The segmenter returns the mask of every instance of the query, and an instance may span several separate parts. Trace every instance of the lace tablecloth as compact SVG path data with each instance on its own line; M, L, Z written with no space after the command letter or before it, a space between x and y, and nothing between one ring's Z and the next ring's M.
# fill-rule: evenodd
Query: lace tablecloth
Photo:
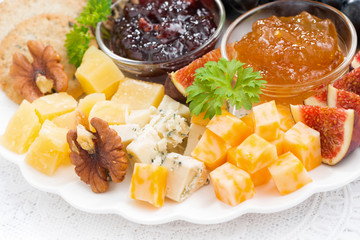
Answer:
M297 206L282 212L270 214L246 214L234 220L220 224L212 225L199 225L182 221L178 221L152 226L143 225L130 222L119 216L108 214L91 214L75 209L57 195L42 192L32 187L24 180L18 167L4 159L0 158L0 239L34 239L38 240L45 239L164 239L282 239L360 239L360 179L344 187L334 191L316 194Z

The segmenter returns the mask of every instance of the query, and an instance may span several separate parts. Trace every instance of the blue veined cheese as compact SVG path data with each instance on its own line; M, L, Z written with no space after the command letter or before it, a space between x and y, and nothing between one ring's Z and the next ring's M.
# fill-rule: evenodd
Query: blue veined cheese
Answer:
M189 108L185 105L178 102L167 95L164 95L164 96L159 106L158 107L158 111L172 111L179 115L183 117L189 122L191 117Z
M117 132L120 137L121 137L122 143L123 143L125 147L131 143L139 134L141 129L139 125L137 124L123 124L119 125L110 125L109 127Z
M166 197L167 197L175 201L180 202L184 200L190 196L194 192L202 186L207 183L208 175L206 168L203 162L197 160L191 157L185 156L175 153L168 153L162 165L168 168L167 182L166 191Z
M149 124L144 127L147 128L152 128L156 130L162 139L166 139L167 143L167 148L173 148L182 143L184 139L188 136L189 131L189 127L186 121L186 119L177 114L172 110L166 111L160 110L157 115L153 115L151 120Z
M160 138L158 134L154 129L149 128L145 130L144 130L133 141L128 145L126 149L128 154L128 158L132 167L136 162L140 163L144 163L151 164L156 158L160 153L159 152L157 144L160 140Z

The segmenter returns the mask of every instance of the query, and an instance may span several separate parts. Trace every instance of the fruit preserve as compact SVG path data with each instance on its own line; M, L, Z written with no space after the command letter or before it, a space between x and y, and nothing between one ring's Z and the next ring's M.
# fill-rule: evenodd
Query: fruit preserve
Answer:
M120 56L136 60L161 62L176 58L194 50L204 44L216 30L216 26L213 14L206 8L202 4L200 0L140 0L137 4L130 2L125 5L121 17L114 19L112 24L111 37L109 44L112 51Z
M322 20L306 12L303 12L298 15L291 17L278 17L274 16L256 21L252 27L252 31L243 37L234 47L237 53L237 59L248 64L261 73L265 80L270 84L293 84L304 83L321 78L332 71L343 61L344 57L342 52L338 44L338 39L334 24L328 19Z

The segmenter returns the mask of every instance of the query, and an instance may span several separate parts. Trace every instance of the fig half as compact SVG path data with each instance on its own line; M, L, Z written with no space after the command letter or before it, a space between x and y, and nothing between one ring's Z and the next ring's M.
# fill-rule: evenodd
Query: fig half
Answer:
M290 105L291 112L295 122L301 121L308 126L316 130L320 133L321 148L322 162L331 165L335 165L356 149L360 144L360 136L356 130L360 128L360 125L358 115L351 109L346 109L333 107L323 106L299 105Z

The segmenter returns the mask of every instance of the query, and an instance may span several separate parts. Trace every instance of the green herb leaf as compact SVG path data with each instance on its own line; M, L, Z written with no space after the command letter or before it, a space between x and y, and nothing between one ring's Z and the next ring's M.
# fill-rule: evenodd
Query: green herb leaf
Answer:
M111 13L111 0L88 0L87 5L83 10L79 17L76 19L79 24L80 25L74 24L73 28L66 36L65 46L67 50L67 55L69 59L69 63L73 64L77 67L79 67L81 63L84 54L89 47L90 41L93 38L89 31L89 27L95 28L97 23L101 21L106 20Z
M97 23L106 20L109 15L111 14L111 0L88 0L87 5L83 10L83 11L77 19L78 23L84 26L90 26L95 28Z
M69 63L73 64L77 67L79 67L82 61L83 56L89 45L91 37L89 31L89 29L83 26L80 27L76 24L74 24L73 29L66 35L65 46L67 50L67 55L69 59Z
M187 97L187 103L190 103L189 106L191 113L197 116L202 112L206 112L204 118L211 118L222 113L221 109L225 102L228 101L237 109L244 107L244 108L250 110L252 107L252 103L260 102L259 94L262 94L261 89L266 82L262 78L259 72L254 72L252 68L243 68L244 63L236 60L228 61L222 57L218 62L210 61L205 64L204 67L200 68L195 71L195 78L193 84L186 89Z

